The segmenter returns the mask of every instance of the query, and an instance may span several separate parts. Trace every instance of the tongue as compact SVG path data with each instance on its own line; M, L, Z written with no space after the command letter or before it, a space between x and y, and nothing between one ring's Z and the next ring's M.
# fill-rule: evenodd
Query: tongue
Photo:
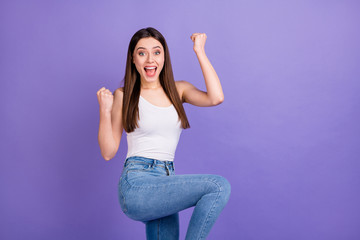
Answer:
M157 69L147 69L146 72L147 76L149 76L150 77L155 75L155 70Z

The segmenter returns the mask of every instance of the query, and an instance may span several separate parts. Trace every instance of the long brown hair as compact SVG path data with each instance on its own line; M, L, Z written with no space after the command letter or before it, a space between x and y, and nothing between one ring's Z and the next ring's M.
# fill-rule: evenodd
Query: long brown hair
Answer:
M139 114L138 105L140 93L140 86L141 84L140 75L137 70L135 65L132 60L132 55L135 47L139 40L143 38L152 37L159 41L162 45L164 50L164 65L159 77L161 86L175 108L181 121L181 126L183 129L190 128L188 120L175 84L168 47L164 37L159 31L151 27L138 30L133 36L130 41L128 49L124 82L124 89L122 113L122 120L125 131L129 133L135 130L138 125Z

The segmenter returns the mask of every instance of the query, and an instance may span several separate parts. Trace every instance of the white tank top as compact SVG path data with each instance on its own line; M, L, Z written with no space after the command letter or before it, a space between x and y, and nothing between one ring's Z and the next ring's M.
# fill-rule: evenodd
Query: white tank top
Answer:
M174 106L163 107L155 106L140 95L139 100L139 114L138 127L132 132L127 134L128 152L126 158L133 156L139 156L166 161L173 161L175 156L176 149L180 136L182 130L181 123L176 110Z

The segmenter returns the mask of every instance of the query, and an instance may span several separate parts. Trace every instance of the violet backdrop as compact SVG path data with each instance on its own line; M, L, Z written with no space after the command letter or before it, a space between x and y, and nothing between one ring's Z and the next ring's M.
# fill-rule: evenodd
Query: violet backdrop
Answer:
M189 81L202 90L206 90L201 70L190 37L192 33L203 32L207 34L205 50L222 83L226 101L216 107L202 108L184 104L191 126L182 132L175 158L176 174L210 173L225 176L233 186L229 201L211 231L208 239L277 240L360 240L360 166L359 159L360 127L360 67L360 1L257 1L7 1L0 2L0 74L1 86L0 239L145 239L145 227L143 223L131 220L122 213L118 200L117 186L127 149L125 132L116 157L108 162L102 159L97 140L99 113L96 91L104 86L113 91L119 87L124 74L127 48L132 35L141 28L152 26L164 35L168 43L175 79ZM180 212L181 240L184 238L193 207Z

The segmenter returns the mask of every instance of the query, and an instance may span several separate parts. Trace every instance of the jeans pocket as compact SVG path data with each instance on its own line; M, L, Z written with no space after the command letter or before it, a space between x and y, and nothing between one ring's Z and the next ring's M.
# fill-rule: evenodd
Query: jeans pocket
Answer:
M139 163L133 164L134 163L130 164L126 167L126 173L128 174L130 172L142 172L151 170L151 164L145 163Z
M132 180L138 179L141 179L147 176L148 176L149 173L153 171L153 169L151 166L151 164L145 163L138 163L128 167L126 170L125 176L128 183L129 182L131 186Z

